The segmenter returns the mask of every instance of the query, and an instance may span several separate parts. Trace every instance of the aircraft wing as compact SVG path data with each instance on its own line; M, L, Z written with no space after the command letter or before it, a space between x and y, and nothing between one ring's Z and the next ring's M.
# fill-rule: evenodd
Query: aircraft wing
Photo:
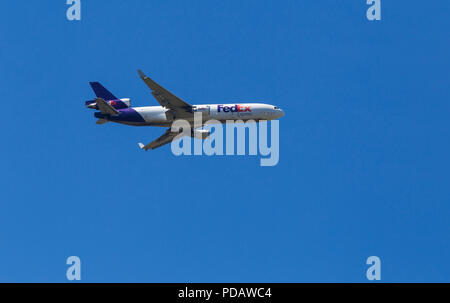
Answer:
M152 94L156 99L160 105L164 107L173 111L176 116L185 116L187 113L192 114L192 106L171 93L148 77L141 70L137 70L141 79L145 82L152 92Z
M139 142L139 146L140 148L145 150L146 151L149 149L154 149L160 147L164 145L172 142L174 138L179 134L177 133L172 133L170 128L166 130L166 131L162 136L148 144L144 146L144 144L140 143Z

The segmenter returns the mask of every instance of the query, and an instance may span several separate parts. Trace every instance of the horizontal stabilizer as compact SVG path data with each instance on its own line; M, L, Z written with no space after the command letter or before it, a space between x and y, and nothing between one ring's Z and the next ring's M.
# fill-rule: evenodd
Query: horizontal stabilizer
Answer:
M119 115L119 112L102 98L96 98L95 100L100 111L103 115L112 115L114 116Z
M100 125L110 122L108 120L104 119L98 119L96 123L96 124Z

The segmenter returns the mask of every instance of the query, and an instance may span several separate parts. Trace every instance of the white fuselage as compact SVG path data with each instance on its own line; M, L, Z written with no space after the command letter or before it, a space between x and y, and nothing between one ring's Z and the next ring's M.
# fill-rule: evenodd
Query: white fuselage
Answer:
M275 106L267 104L255 103L235 103L231 104L215 104L193 105L193 113L202 113L202 121L216 120L222 123L228 120L244 120L242 121L253 120L257 121L264 120L273 120L281 117L285 114L282 110ZM170 113L168 109L160 106L148 106L144 107L132 107L143 119L141 125L168 126L176 119L183 119L193 122L193 116L185 117L173 117ZM127 123L124 121L116 121L123 123L137 125L134 123Z

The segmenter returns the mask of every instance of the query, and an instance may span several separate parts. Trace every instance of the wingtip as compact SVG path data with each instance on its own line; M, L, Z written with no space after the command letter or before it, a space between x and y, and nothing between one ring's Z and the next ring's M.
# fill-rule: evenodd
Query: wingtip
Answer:
M148 147L147 149L144 144L139 142L138 144L140 148L141 149L147 151L148 151Z
M142 70L138 69L138 73L140 78L144 80L145 80L149 77L147 76L146 76Z

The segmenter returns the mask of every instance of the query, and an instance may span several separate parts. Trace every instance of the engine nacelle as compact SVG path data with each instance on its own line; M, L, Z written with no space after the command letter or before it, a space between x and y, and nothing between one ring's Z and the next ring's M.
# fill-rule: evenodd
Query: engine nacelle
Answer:
M113 100L104 100L108 103L113 107L117 109L119 109L126 108L131 106L131 103L130 98L121 98L123 99ZM98 107L95 100L91 100L85 102L87 108L96 109L98 110Z
M191 132L191 137L199 139L205 139L209 137L211 133L211 131L209 130L196 130L192 129Z
M119 100L121 101L127 105L129 107L131 107L131 102L130 98L123 98Z

